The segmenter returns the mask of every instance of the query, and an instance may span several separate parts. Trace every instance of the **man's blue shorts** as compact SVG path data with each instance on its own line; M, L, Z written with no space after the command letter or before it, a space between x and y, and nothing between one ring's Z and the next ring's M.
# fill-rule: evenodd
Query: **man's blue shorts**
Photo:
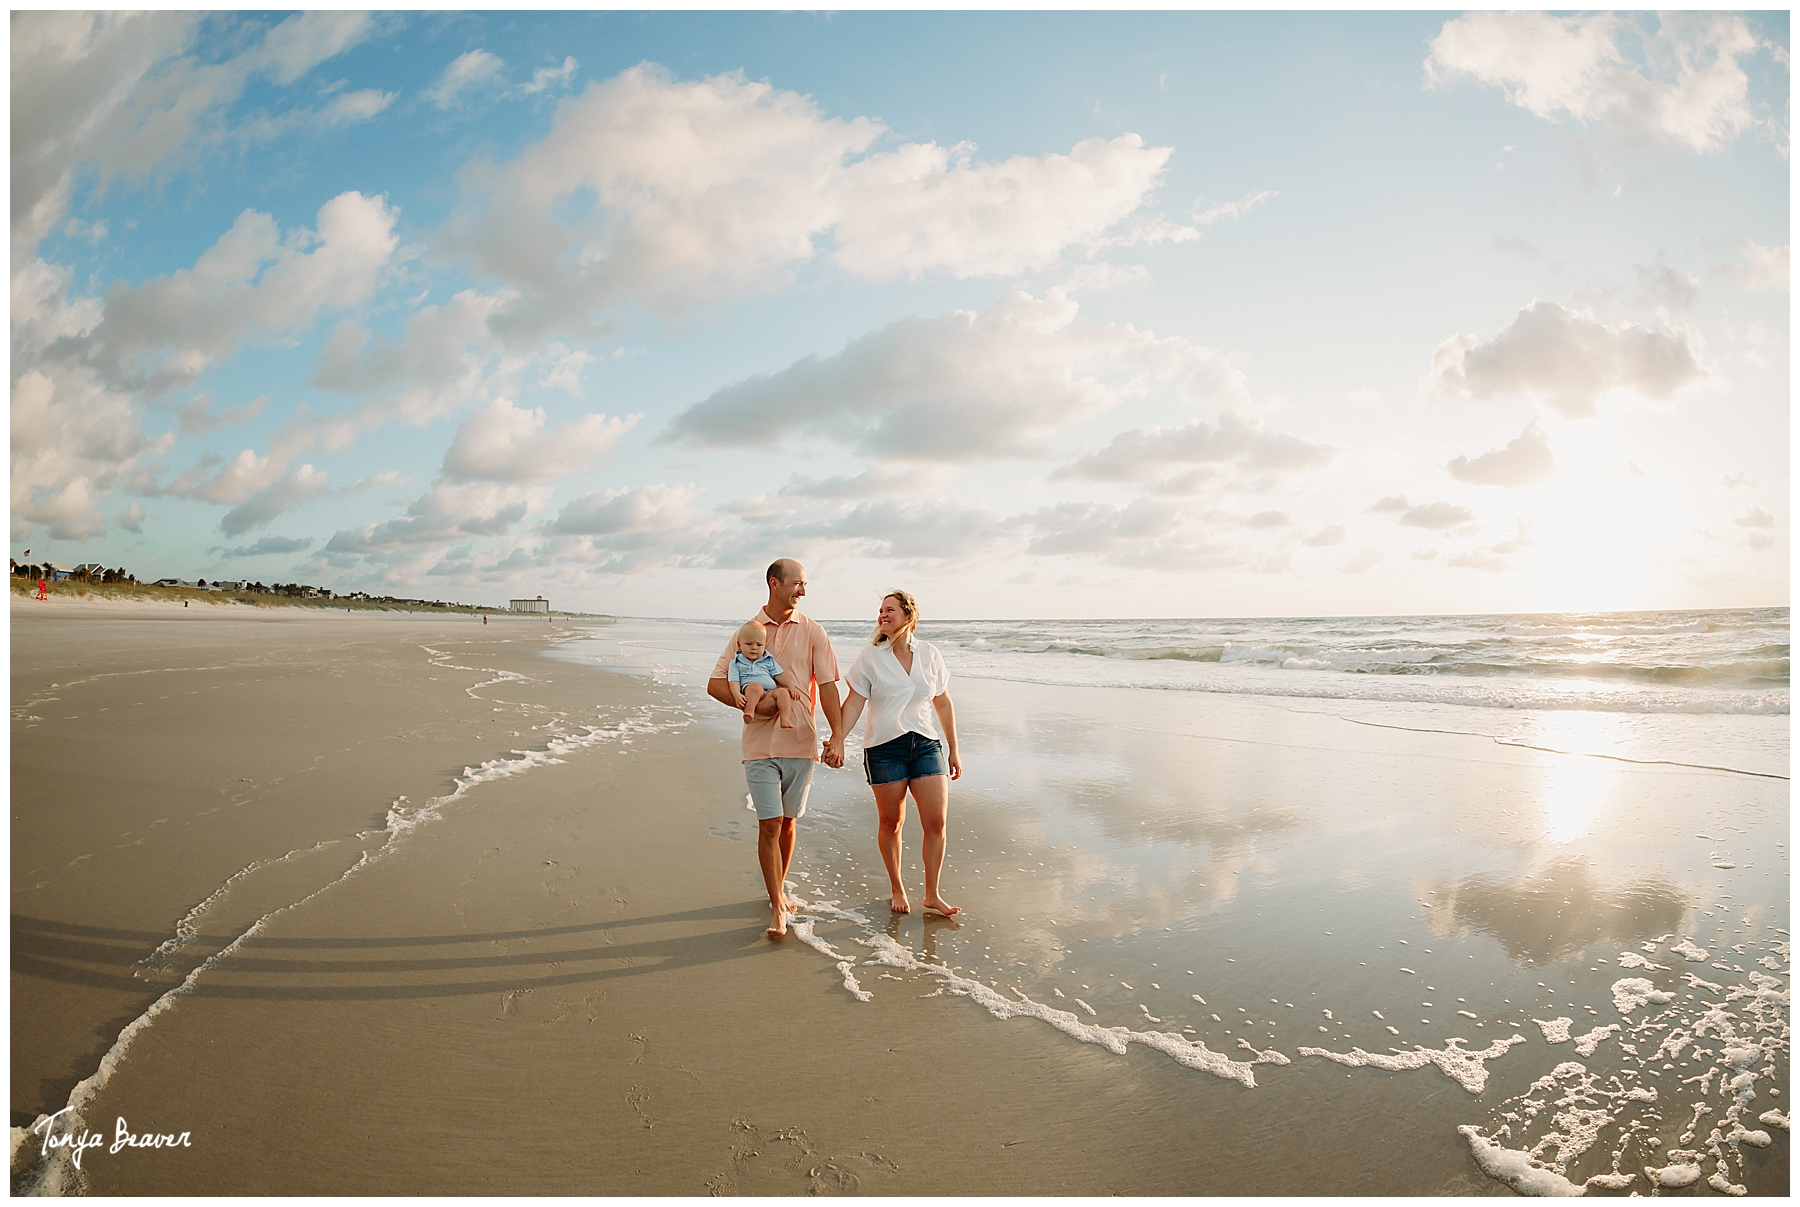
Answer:
M909 731L900 737L864 750L865 774L870 785L878 785L949 774L943 741Z

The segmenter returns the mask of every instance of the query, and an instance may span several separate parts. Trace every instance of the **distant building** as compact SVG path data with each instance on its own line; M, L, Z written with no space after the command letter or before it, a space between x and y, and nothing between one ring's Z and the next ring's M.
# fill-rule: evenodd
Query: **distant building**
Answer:
M105 567L97 563L83 563L73 568L71 575L75 578L91 580L98 580L102 578L106 571Z
M510 601L510 610L516 612L539 613L548 614L551 610L549 602L540 596L533 599L514 599Z
M74 572L72 568L56 563L47 561L42 564L45 571L45 577L53 581L61 581L69 579Z
M197 582L175 578L164 578L156 581L153 585L160 587L176 587L197 588Z

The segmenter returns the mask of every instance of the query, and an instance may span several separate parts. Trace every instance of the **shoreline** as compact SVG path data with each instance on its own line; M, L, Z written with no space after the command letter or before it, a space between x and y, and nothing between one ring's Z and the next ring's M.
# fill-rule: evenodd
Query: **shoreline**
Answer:
M616 623L616 616L560 611L525 613L497 606L452 603L440 605L417 601L293 597L267 593L122 583L104 584L68 581L47 584L47 599L35 600L36 585L13 575L11 597L15 616L22 606L128 607L190 605L197 602L216 607L231 605L266 610L287 608L318 611L342 611L352 614L404 613L411 615L465 615L534 620L548 616L594 624Z
M1129 725L1092 714L1093 692L970 679L956 688L969 773L955 792L947 892L970 912L960 923L887 918L861 778L820 768L801 834L794 886L811 905L810 939L770 944L731 718L674 673L607 674L548 656L550 633L398 618L294 625L214 614L224 624L193 627L120 617L112 668L14 722L15 803L21 768L56 767L43 726L75 730L133 710L137 684L181 681L212 739L186 738L173 717L143 721L142 740L192 746L157 767L133 762L131 720L95 748L139 786L213 775L239 800L206 814L216 850L209 871L168 862L128 877L136 828L56 874L112 893L40 891L65 912L26 906L28 860L69 833L14 825L14 1002L15 1126L23 1054L42 1048L32 1023L143 982L132 966L194 918L159 987L242 939L135 1039L92 1105L138 1132L192 1132L193 1149L88 1153L90 1188L113 1193L1227 1193L1502 1193L1449 1121L1489 1128L1491 1113L1572 1053L1548 1043L1531 1020L1564 1005L1519 996L1566 966L1569 1000L1609 1012L1610 959L1676 926L1716 951L1705 883L1671 865L1664 815L1715 836L1758 815L1718 772L1605 765L1460 735L1376 732L1272 702L1130 695ZM93 658L95 625L46 618L15 629L14 695L63 630L70 662ZM1546 845L1532 800L1583 800L1602 791L1645 832L1614 838L1603 811ZM1444 1063L1385 1072L1301 1053L1438 1051ZM1447 1034L1490 1053L1479 1095L1453 1080ZM1464 997L1473 1020L1405 1003L1412 976ZM233 723L259 734L265 779L240 789ZM1786 926L1784 861L1778 901L1740 907L1730 925ZM1743 1147L1758 1180L1786 1168L1785 1134L1768 1151ZM272 861L232 884L251 841ZM551 718L572 746L549 753ZM1615 1038L1589 1064L1620 1060ZM1355 1158L1386 1139L1383 1163Z

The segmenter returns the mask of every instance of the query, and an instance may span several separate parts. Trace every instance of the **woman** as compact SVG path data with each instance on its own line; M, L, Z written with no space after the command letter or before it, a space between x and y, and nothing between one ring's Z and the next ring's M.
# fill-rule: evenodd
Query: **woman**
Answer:
M901 833L907 792L911 791L924 833L925 913L951 917L962 910L944 901L939 892L939 877L945 851L949 781L961 775L953 707L947 688L949 677L940 652L931 644L913 639L919 613L915 599L904 591L894 591L883 597L870 646L863 649L845 677L850 690L838 735L828 748L837 765L842 765L844 735L851 731L868 703L869 718L864 737L864 767L878 807L878 844L890 878L892 913L908 914L911 907L901 880Z

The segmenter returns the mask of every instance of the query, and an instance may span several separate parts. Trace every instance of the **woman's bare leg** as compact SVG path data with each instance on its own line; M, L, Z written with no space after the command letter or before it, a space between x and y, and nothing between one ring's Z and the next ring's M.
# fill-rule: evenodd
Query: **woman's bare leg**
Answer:
M906 781L872 785L878 811L878 846L890 879L891 901L890 906L892 913L910 913L910 905L901 880L901 830L905 813Z
M908 781L923 828L922 852L925 872L925 890L924 907L929 912L950 916L960 912L960 908L946 903L939 894L939 879L945 853L948 804L948 776L936 775Z

